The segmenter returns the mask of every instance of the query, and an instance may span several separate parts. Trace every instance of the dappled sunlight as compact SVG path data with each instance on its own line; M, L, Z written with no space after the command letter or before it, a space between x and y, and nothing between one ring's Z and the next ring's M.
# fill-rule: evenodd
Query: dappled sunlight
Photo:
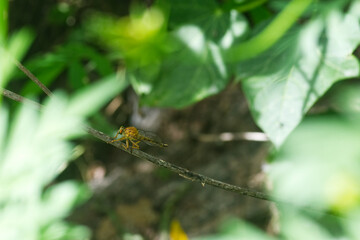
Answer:
M180 40L195 54L199 57L203 57L205 53L205 38L203 33L199 27L195 26L188 25L188 26L181 27L177 32L177 35Z

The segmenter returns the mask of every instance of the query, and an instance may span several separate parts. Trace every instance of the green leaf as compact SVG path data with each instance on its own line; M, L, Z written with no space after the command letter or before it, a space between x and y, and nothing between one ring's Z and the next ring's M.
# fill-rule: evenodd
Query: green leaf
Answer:
M128 83L125 78L125 76L122 72L118 75L114 74L84 89L73 97L70 103L68 111L71 114L83 116L87 116L92 114L98 110L101 106L127 87Z
M2 154L3 156L5 145L5 137L7 133L8 125L8 112L6 109L2 108L0 108L0 159L4 159L3 158Z
M0 2L0 40L0 45L4 44L7 38L8 30L8 10L9 2L8 0L4 0Z
M46 86L50 87L57 77L63 72L65 68L67 63L65 58L61 55L56 53L50 53L39 56L32 59L25 63L25 66ZM37 95L43 91L35 84L31 81L27 81L27 82L21 93L23 95L30 95L28 94ZM17 76L25 77L22 72Z
M49 224L49 225L42 228L38 240L81 240L90 239L91 235L91 233L89 229L83 226L76 226L63 222L54 222L56 223Z
M44 225L57 219L66 217L69 213L71 209L88 198L90 196L90 192L85 186L78 184L74 182L66 182L55 185L45 191L43 199L43 204L42 206L44 214L42 214L43 223Z
M285 239L301 240L303 239L326 240L333 239L329 232L318 223L312 219L301 214L295 212L290 209L286 209L281 211L282 219L281 217L282 234L284 234Z
M68 77L68 79L73 89L78 89L84 86L84 80L86 76L87 75L85 69L84 71L84 67L77 59L73 61L69 64Z
M219 20L218 24L212 24L200 21L198 25L183 25L177 28L173 35L177 42L178 46L178 50L165 58L162 63L137 70L129 78L134 89L140 97L141 103L145 105L181 108L220 92L227 84L229 80L229 72L228 67L223 59L222 49L228 48L235 42L235 38L238 38L245 33L247 26L245 19L234 11L229 13L221 13L221 18L214 13L209 21L212 23ZM201 14L203 10L199 8L194 8L199 12L196 14ZM187 2L182 3L191 9ZM216 43L213 38L218 39ZM216 37L215 32L219 33ZM211 5L206 7L215 6L216 5Z
M225 87L228 81L228 71L221 54L220 49L216 44L207 40L199 27L191 26L184 26L176 32L177 37L182 41L182 49L176 54L174 54L165 59L161 66L161 70L151 69L155 66L140 70L131 78L131 82L136 92L140 95L142 104L156 106L162 106L183 107L192 103L219 92Z
M6 85L8 81L14 73L16 66L13 59L20 61L24 56L26 52L30 46L33 40L33 35L28 29L24 28L14 33L8 40L5 44L0 42L0 88Z
M228 29L230 22L229 13L224 13L218 5L216 1L212 0L193 0L187 1L177 0L173 0L170 2L171 6L171 12L169 22L169 26L175 28L184 25L195 25L201 28L206 37L213 40L222 38L225 33Z
M68 101L66 95L57 93L44 104L41 113L30 105L24 103L18 112L13 119L7 120L7 111L2 108L0 118L0 126L6 129L9 121L10 129L8 133L5 129L0 131L0 141L5 144L0 144L0 187L1 191L0 198L1 211L0 220L0 231L3 239L82 239L89 236L89 231L84 228L63 223L63 218L68 214L72 207L89 196L88 189L81 185L69 182L49 187L49 183L62 171L63 167L72 158L72 145L67 140L75 135L78 135L83 126L85 115L90 111L72 111L76 105L81 103L81 99L88 99L98 92L92 89ZM100 97L87 103L99 108L99 102L104 103L104 97ZM104 86L112 81L105 81L97 87L101 90L107 90ZM113 89L110 94L115 94ZM114 87L118 90L119 86Z
M353 122L340 117L328 116L307 118L303 121L289 137L289 138L280 149L269 169L269 175L274 185L274 195L300 206L312 206L318 209L331 209L343 211L348 211L358 206L360 197L359 185L360 173L360 167L358 163L360 138L360 129L358 125L358 118Z
M268 236L259 229L241 220L232 218L234 219L229 219L227 220L220 226L219 233L215 235L196 238L198 240L227 240L235 239L258 240L269 240L273 239L272 237Z
M69 85L73 87L73 89L77 89L85 85L84 79L88 76L89 73L83 63L85 61L89 61L88 66L90 66L92 70L96 71L100 76L104 77L111 74L113 71L109 60L96 51L94 48L90 47L83 43L73 43L71 42L63 46L59 47L52 53L45 54L32 59L25 64L30 71L49 88L59 75L66 70L68 70L68 79ZM38 94L42 91L34 83L28 82L22 91L23 95L33 94ZM23 76L23 74L16 77Z
M360 33L358 19L350 14L343 16L336 10L331 10L324 21L320 17L311 21L300 30L296 35L298 39L286 37L262 57L274 55L274 58L258 58L251 60L252 68L246 68L250 63L240 63L237 70L239 76L250 76L243 80L242 84L253 115L258 125L264 130L275 145L280 146L288 135L299 123L303 116L316 101L336 82L344 78L357 76L359 72L359 66L355 57L351 56L352 52L360 42Z

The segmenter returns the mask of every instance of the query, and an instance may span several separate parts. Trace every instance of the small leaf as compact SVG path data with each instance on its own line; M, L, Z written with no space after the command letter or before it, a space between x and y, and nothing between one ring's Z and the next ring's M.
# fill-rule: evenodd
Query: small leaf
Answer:
M77 115L82 116L86 116L90 115L98 110L101 106L127 87L128 84L123 73L118 76L114 74L88 87L75 95L72 99L69 106L68 113Z

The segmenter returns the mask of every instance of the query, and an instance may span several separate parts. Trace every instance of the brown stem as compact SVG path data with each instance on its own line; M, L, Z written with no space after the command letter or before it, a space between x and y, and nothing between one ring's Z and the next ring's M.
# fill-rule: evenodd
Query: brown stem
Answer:
M13 60L19 69L26 75L36 84L41 88L44 93L45 93L50 97L54 96L53 95L53 94L39 79L35 76L23 65L18 61L15 59L13 59Z

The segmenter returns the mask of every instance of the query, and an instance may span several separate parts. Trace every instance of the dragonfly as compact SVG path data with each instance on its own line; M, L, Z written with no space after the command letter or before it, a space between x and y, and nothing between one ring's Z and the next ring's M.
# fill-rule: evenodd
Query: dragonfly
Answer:
M169 145L164 143L163 143L159 137L154 133L138 129L135 127L126 127L121 126L117 132L115 136L110 142L110 143L120 141L124 141L125 139L126 144L124 147L126 150L139 149L139 143L142 142L152 146L162 147L166 147ZM120 135L119 134L123 136L119 138L116 138ZM131 142L131 147L130 145Z

